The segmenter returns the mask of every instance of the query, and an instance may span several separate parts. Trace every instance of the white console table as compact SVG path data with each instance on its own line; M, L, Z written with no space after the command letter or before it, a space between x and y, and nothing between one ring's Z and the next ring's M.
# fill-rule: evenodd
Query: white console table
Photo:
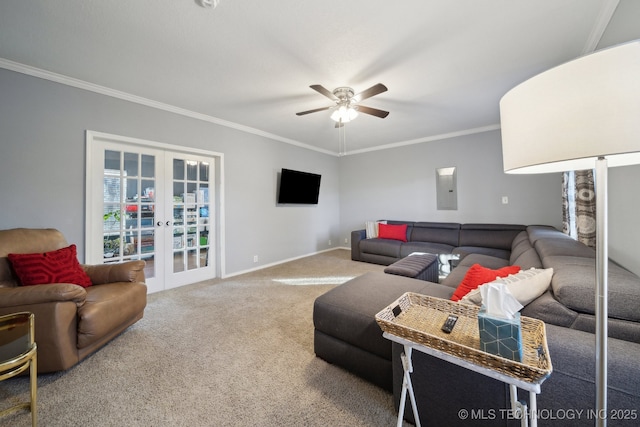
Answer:
M402 390L398 421L398 426L402 425L407 392L409 395L417 427L421 426L411 380L413 370L412 351L416 350L500 381L510 386L512 415L521 419L522 426L537 426L536 411L536 395L540 393L540 385L553 371L547 348L544 323L537 319L521 316L522 362L517 362L480 350L480 343L478 317L479 307L411 292L407 292L376 315L376 320L384 333L385 338L403 345L402 361L404 370ZM440 329L449 315L455 315L458 319L452 331L448 334ZM526 405L519 401L517 395L518 387L529 392L529 411Z
M412 353L414 349L470 370L509 384L511 405L514 416L520 418L522 427L537 427L536 410L537 412L536 397L541 391L540 387L546 376L534 382L528 382L483 366L475 364L463 359L427 346L419 344L384 331L383 336L388 339L404 346L404 351L402 355L402 361L404 372L397 426L401 427L403 419L407 393L409 394L415 421L416 427L421 427L410 374L413 372ZM517 399L517 391L518 387L529 392L529 408Z

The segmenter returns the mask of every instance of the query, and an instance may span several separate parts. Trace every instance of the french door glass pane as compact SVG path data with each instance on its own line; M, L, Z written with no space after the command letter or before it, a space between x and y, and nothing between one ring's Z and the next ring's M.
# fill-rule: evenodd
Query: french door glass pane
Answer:
M179 272L197 269L208 265L209 247L209 189L208 185L209 175L209 164L205 162L180 159L173 159L173 228L174 272Z
M209 164L205 162L200 162L199 165L199 180L202 182L208 182L209 178Z
M195 181L199 178L197 176L198 174L198 163L193 161L187 161L187 180L191 181Z
M124 153L124 166L125 176L138 176L138 171L139 155L136 153Z
M103 252L105 262L119 262L136 259L145 259L147 266L145 270L146 277L154 277L155 239L154 225L155 221L155 156L111 150L105 150L105 157L103 183L104 208L103 213Z
M182 252L174 252L173 256L174 260L173 264L174 272L175 273L184 271L184 253Z

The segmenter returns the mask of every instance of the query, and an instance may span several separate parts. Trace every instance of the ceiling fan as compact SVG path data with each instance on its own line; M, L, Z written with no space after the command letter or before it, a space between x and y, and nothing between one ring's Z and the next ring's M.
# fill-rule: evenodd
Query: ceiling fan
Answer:
M357 94L349 87L338 87L332 92L321 85L311 85L310 87L314 90L335 102L335 105L315 109L296 113L299 116L331 109L337 109L332 113L331 117L336 123L335 127L341 127L345 123L354 119L357 115L360 112L382 118L387 117L390 112L357 104L363 100L384 92L388 90L385 85L379 83Z

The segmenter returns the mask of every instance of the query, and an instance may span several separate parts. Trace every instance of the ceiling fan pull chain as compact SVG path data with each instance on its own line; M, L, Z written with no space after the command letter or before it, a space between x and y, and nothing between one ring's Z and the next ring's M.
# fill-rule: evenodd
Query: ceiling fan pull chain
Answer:
M343 145L344 143L343 151L343 155L346 155L347 151L347 147L346 132L346 126L343 126Z
M342 156L346 155L347 151L346 130L346 126L343 125L338 127L339 137L339 145L338 156Z

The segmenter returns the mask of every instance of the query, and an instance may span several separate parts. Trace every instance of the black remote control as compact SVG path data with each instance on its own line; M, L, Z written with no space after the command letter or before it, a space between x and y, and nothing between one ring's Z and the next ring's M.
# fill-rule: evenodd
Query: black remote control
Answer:
M454 315L449 315L442 327L441 330L446 333L451 333L452 330L456 323L458 319L458 316Z

